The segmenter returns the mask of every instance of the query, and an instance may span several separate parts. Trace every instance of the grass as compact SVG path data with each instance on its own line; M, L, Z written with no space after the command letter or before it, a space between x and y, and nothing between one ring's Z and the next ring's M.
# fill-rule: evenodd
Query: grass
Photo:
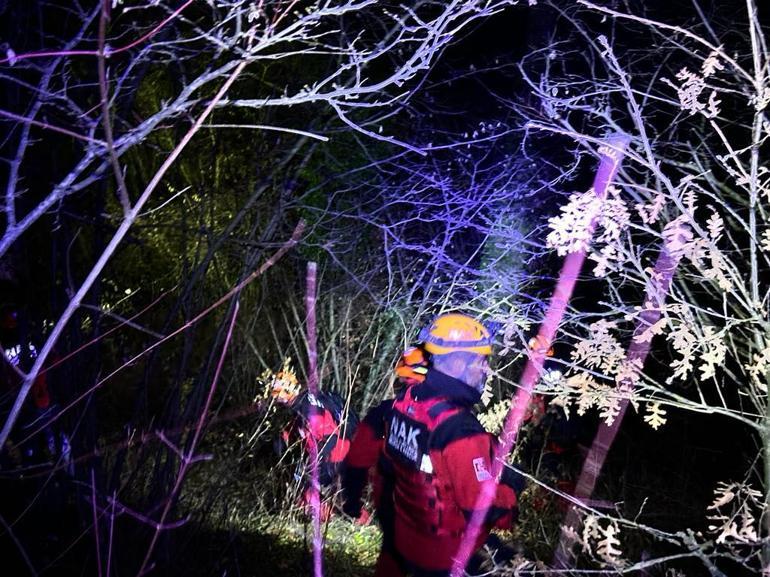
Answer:
M244 577L272 575L306 577L312 574L312 528L309 520L300 515L271 515L255 519L255 524L249 531L242 528L227 530L203 527L185 529L185 535L177 535L177 543L181 545L179 558L189 559L190 563L174 564L173 573L191 577L219 575L236 575ZM358 526L344 518L334 518L325 525L324 572L326 577L343 576L368 576L372 574L379 549L380 533L376 525Z

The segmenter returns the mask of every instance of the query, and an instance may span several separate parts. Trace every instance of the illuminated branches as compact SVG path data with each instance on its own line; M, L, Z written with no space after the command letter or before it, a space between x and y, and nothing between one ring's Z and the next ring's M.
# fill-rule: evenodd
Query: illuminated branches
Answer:
M411 310L409 323L419 323L425 314L434 314L442 308L464 306L494 317L508 316L514 301L527 306L537 304L519 294L531 279L532 263L542 255L542 249L534 239L536 224L525 216L543 203L547 170L517 157L518 136L503 122L479 127L476 134L433 131L429 135L417 134L416 140L433 139L425 157L406 152L381 159L370 158L367 165L321 184L318 189L335 191L322 208L319 245L347 270L378 301L391 305L401 304Z
M366 111L394 103L408 91L407 83L420 73L466 23L499 11L507 2L454 2L439 10L433 4L421 3L413 7L384 9L371 0L340 2L245 4L241 2L209 2L203 8L187 2L173 8L159 2L149 7L124 2L76 15L85 23L68 41L40 52L8 53L4 63L8 80L25 89L32 106L20 125L19 144L5 196L6 223L0 243L1 256L28 228L61 201L108 177L110 165L118 179L116 190L122 206L124 230L130 227L163 174L158 171L140 197L123 184L120 163L132 149L147 144L151 135L170 123L186 125L188 116L200 115L188 135L191 139L203 125L209 109L255 110L302 105L327 104L346 126L378 139L393 141L366 128ZM30 130L46 112L56 113L58 124L43 123L41 137L49 127L84 136L71 141L73 162L63 178L50 184L50 189L35 191L34 202L25 201L26 211L18 210L22 172L33 169L24 162ZM103 116L110 113L110 103L130 98L138 83L150 81L141 77L142 71L162 64L201 71L193 74L183 73L181 81L172 83L173 90L138 122L121 117L116 125ZM307 69L317 68L321 73L288 78L283 87L244 82L237 97L227 95L221 88L235 82L243 71L259 71L283 62L307 62ZM94 95L85 77L75 86L73 67L90 61L110 65L98 78L96 96L104 102L100 109L88 106ZM267 124L258 128L291 132L326 139L298 128ZM85 35L101 37L98 51L80 47ZM38 85L20 79L28 74L41 76ZM122 34L142 30L134 41L123 40ZM51 99L49 85L55 78L59 86L55 97ZM85 294L97 272L80 290ZM211 100L210 91L218 89L221 94ZM37 68L40 62L47 64L41 75ZM103 255L108 261L115 246ZM103 35L116 35L114 42Z
M402 104L442 51L469 24L502 10L514 0L473 0L384 4L373 0L243 2L239 0L119 1L97 0L77 3L41 3L40 42L33 44L23 30L0 54L0 79L15 95L0 112L8 134L4 146L11 170L3 192L3 218L0 257L14 256L26 240L44 238L69 218L93 233L94 254L86 254L61 282L67 301L46 320L44 340L34 366L27 372L11 412L3 417L0 446L4 445L34 381L56 344L115 261L148 239L173 271L185 271L179 302L167 312L166 327L144 330L144 335L168 334L181 316L185 340L165 417L183 421L181 412L201 417L201 425L187 441L168 444L167 463L184 456L184 465L157 485L173 489L161 498L161 519L152 540L153 546L172 511L207 415L206 373L221 369L209 347L191 389L188 364L196 345L188 323L213 301L197 284L211 266L235 253L240 262L217 270L226 286L218 293L238 296L269 250L285 241L301 216L313 215L306 232L311 248L314 231L335 213L306 210L318 207L298 196L310 187L303 179L312 153L349 134L392 150L393 145L420 158L427 147L379 130L381 119ZM232 131L240 149L255 150L232 159L218 147L220 131ZM84 382L67 410L75 410L104 384L101 374L93 384ZM195 214L219 207L226 193L227 208L207 220ZM169 368L148 362L146 381ZM454 190L446 212L466 201ZM215 337L221 345L230 333L222 322ZM145 352L154 351L159 342L143 345ZM152 564L149 551L140 572ZM160 234L161 227L175 228L175 232ZM242 195L228 195L236 187Z
M520 65L524 78L539 98L539 108L529 110L531 133L550 134L557 142L573 142L586 151L595 151L603 132L621 131L632 136L632 144L614 193L601 205L605 230L591 245L594 278L602 279L606 300L594 319L578 313L565 328L576 341L559 397L582 412L596 406L609 424L615 416L606 406L621 399L643 411L645 421L654 428L663 427L682 410L725 415L754 432L763 448L764 471L745 463L754 486L770 487L770 465L766 353L770 336L768 310L770 255L763 250L762 236L770 224L770 183L762 159L767 155L770 130L766 114L768 88L767 29L762 26L753 1L731 7L729 18L717 9L708 19L697 2L693 10L667 14L661 6L652 6L645 12L618 11L601 4L581 0L574 9L556 8L572 40L531 54ZM712 550L704 539L697 545L711 557L741 557L757 569L767 570L770 556L759 559L760 544L746 537L743 550L729 545L752 532L753 517L742 525L724 525L720 547ZM550 223L549 244L566 253L586 243L569 231L579 230L586 193L575 193ZM668 361L666 368L622 367L637 346L647 342ZM677 262L663 273L654 262L662 254ZM746 553L746 544L755 544L754 553Z
M43 123L41 129L64 130L86 143L68 174L41 197L31 211L17 216L18 178L10 178L5 197L6 228L0 243L0 255L6 252L15 239L58 201L85 188L102 176L107 167L102 154L109 145L97 135L101 120L86 103L94 95L75 90L67 82L52 99L48 88L52 78L70 74L70 67L81 59L102 58L110 63L109 98L117 102L130 97L144 67L195 61L206 55L208 62L201 73L179 84L157 109L137 123L121 121L114 139L114 154L119 159L166 123L182 120L206 102L206 91L227 77L242 60L257 68L278 62L304 60L323 71L315 76L302 75L279 86L250 84L251 97L223 98L216 106L253 109L327 103L345 124L374 138L393 141L370 130L357 117L360 112L394 103L407 93L407 86L466 23L496 12L509 2L456 2L437 12L430 3L419 3L416 7L388 10L380 8L371 0L340 2L246 4L239 2L211 1L202 13L188 1L175 9L156 2L154 7L133 6L128 1L113 8L111 33L135 32L137 25L133 18L137 12L152 22L138 40L113 46L106 41L101 52L79 48L85 34L97 34L88 27L96 22L98 12L78 14L86 26L57 48L5 57L6 80L26 87L35 106L22 120L22 144L38 115L50 108L62 119L59 123ZM23 72L41 75L39 87L13 78ZM264 129L291 131L292 127L260 126ZM17 166L23 162L23 145L14 161ZM354 23L350 30L342 22L349 17ZM377 22L377 34L365 27ZM37 71L40 61L47 65L42 74Z

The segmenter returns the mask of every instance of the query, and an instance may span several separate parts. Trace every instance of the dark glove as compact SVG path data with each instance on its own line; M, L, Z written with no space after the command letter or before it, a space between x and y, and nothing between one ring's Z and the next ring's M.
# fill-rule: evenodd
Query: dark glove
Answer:
M363 493L366 486L368 471L362 468L343 466L341 477L342 481L343 506L342 507L343 512L353 518L358 518L361 514Z
M349 501L346 500L342 506L343 513L348 516L354 519L357 519L361 516L362 508L360 501L359 502Z

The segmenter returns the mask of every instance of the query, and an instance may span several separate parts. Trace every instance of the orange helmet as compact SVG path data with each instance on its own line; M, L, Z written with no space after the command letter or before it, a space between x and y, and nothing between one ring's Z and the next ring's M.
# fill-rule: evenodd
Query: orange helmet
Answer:
M486 355L491 354L492 336L489 330L482 323L467 315L460 313L448 313L439 316L427 327L423 328L418 336L425 350L433 354L444 354L463 351Z
M296 376L290 371L281 371L276 373L272 381L270 394L272 398L281 403L289 404L298 396L301 388Z
M528 345L529 350L543 354L546 357L552 357L554 353L553 347L549 345L546 339L539 335L529 338Z
M395 372L398 378L405 381L409 384L419 383L424 381L427 372L428 362L422 349L418 347L409 347L403 352L396 365Z

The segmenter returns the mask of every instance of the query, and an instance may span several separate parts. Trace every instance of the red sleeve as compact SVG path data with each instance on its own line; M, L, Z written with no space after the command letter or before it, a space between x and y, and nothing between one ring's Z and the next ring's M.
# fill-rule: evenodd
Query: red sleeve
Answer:
M487 522L501 528L508 528L514 520L517 503L515 492L506 485L496 483L491 474L492 437L485 433L462 438L452 442L441 452L450 478L456 502L468 519L476 506L476 501L484 484L496 484L495 497L487 514Z
M366 421L362 421L357 427L351 442L349 450L345 459L346 466L351 467L368 469L376 464L380 453L384 443L384 439L376 434L372 427Z
M345 458L342 471L343 511L353 517L357 517L361 512L364 491L367 484L368 472L377 462L384 442L383 438L377 434L372 425L365 420L358 425L351 441L349 450Z
M31 392L35 406L39 409L45 409L49 407L50 403L50 396L48 390L46 374L42 373L37 376L31 389Z

